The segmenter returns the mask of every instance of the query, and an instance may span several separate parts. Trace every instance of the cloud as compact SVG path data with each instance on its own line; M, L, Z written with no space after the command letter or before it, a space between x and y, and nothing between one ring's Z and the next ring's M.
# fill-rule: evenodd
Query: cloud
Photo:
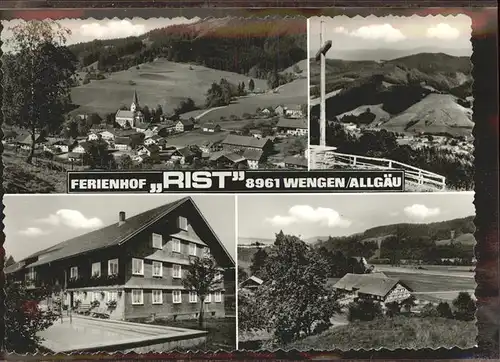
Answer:
M50 215L46 218L38 220L40 222L49 224L54 226L63 225L67 226L71 228L80 229L89 229L99 227L103 225L103 221L96 217L88 218L81 213L80 211L67 209L62 209L53 214Z
M423 220L430 217L436 216L440 214L440 209L438 208L429 208L424 205L420 204L413 204L415 205L408 206L404 208L404 211L407 216L413 219L419 220Z
M390 212L390 216L395 217L399 215L399 212L397 211L393 211L395 212Z
M389 24L372 24L374 25L363 26L349 33L353 36L369 40L382 40L386 42L397 42L406 39L406 37L400 30L395 28Z
M120 38L132 36L138 36L144 34L146 31L146 26L142 24L135 24L128 20L111 20L106 22L95 22L81 25L78 30L78 31L82 36L91 38L104 39Z
M34 237L43 235L47 234L47 232L42 230L42 229L35 227L29 227L25 229L20 231L19 233L26 236L30 237Z
M348 227L351 225L351 221L345 219L336 211L332 209L319 207L315 209L313 207L306 205L295 205L289 209L288 214L284 216L280 215L276 215L272 218L268 218L265 220L275 226L285 226L293 224L318 224L330 227Z
M426 36L430 38L436 38L442 40L450 40L457 39L460 35L460 31L456 28L454 28L448 24L444 23L440 23L436 25L427 29Z

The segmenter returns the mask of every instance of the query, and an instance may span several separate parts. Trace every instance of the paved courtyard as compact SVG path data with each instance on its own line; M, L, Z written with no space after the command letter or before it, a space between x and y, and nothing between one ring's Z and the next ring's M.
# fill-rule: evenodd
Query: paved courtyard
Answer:
M58 320L49 328L39 333L43 340L42 345L54 352L62 352L92 350L131 350L135 348L149 348L156 351L155 345L160 349L168 347L195 345L203 341L206 337L206 332L188 329L109 320L98 319L73 315L71 323L68 316L64 314L62 322Z

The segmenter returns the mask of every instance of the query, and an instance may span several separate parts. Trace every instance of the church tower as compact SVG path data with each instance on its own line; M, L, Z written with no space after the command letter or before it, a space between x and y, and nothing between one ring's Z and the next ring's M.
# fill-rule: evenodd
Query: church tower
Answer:
M134 89L134 94L132 103L130 109L131 112L135 112L139 110L139 103L137 93Z

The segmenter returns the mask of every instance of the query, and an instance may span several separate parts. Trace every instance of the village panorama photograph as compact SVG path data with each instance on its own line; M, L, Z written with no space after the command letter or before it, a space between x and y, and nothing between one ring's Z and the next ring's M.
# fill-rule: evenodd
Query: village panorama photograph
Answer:
M471 18L460 14L456 16L366 17L313 17L309 19L310 119L311 169L403 169L406 174L406 191L428 192L435 191L469 191L474 189L473 121L472 70Z
M444 193L266 195L238 196L238 244L237 248L238 270L238 349L255 350L349 350L447 348L473 348L476 344L475 256L474 194L470 192Z
M141 19L71 19L35 21L12 20L3 22L2 40L3 104L4 188L7 193L66 193L66 170L235 169L307 169L308 126L307 121L307 49L306 19L224 18L203 19L167 18Z
M147 197L139 195L6 195L3 202L10 212L4 220L6 240L5 245L5 348L7 352L20 354L51 353L133 352L138 353L197 350L201 351L236 350L236 312L235 263L236 241L234 196L228 195L186 197L158 195Z

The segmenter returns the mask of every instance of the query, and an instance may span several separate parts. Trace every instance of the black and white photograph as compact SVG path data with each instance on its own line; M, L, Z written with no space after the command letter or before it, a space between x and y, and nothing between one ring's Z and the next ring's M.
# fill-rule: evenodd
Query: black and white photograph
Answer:
M11 20L2 22L3 78L4 185L6 193L65 193L66 170L81 170L222 169L307 169L308 126L307 121L307 24L305 18L153 18L111 19Z
M474 158L472 106L473 105L471 63L472 47L470 39L472 22L468 16L460 14L456 16L360 17L312 17L308 19L310 78L309 96L310 114L310 169L403 169L406 173L406 191L420 192L473 190Z
M144 353L151 352L200 350L204 351L229 350L236 349L236 303L235 276L236 228L235 197L230 195L164 196L119 195L8 195L3 199L9 214L4 218L6 239L5 276L6 309L5 318L6 329L5 349L14 353L129 352Z
M473 348L476 344L475 256L474 193L470 192L438 193L269 195L238 196L238 349L255 350L297 350L301 351L405 349L442 348Z

